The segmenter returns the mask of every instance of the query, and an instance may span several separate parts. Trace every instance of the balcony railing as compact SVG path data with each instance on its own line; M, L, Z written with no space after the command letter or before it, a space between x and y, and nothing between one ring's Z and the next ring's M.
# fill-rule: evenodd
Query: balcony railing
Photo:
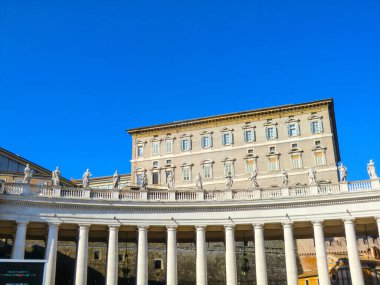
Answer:
M367 191L380 190L380 182L377 178L376 180L345 182L337 184L323 184L307 186L300 186L277 188L234 189L228 190L223 189L208 191L204 190L200 191L192 189L186 190L156 190L152 189L144 190L97 189L85 188L74 188L45 186L17 183L0 183L0 195L11 195L32 196L45 198L66 199L108 200L111 201L147 201L151 202L168 201L219 201L234 200L238 201L247 200L270 200L297 197L305 197L335 195L351 192L363 192Z

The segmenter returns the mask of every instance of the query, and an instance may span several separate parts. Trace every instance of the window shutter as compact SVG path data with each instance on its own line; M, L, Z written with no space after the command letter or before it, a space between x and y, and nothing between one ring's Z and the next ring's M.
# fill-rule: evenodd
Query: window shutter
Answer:
M222 145L225 145L225 141L224 134L223 132L221 137L222 139Z
M320 120L320 131L323 132L324 130L323 126L323 122L324 121Z
M213 145L213 138L210 134L210 147L214 146Z
M273 127L275 128L275 137L277 140L278 136L278 131L277 127Z
M289 123L287 127L288 131L288 135L290 138L291 134L291 127L289 126L291 126Z
M253 128L252 133L253 137L253 141L256 141L256 132Z
M204 148L205 146L205 138L203 135L201 138L201 147Z
M300 126L301 125L297 124L297 135L300 135Z
M265 133L266 139L269 139L269 132L267 126L265 129Z
M314 128L313 127L313 123L311 120L310 125L311 133L314 134L315 132Z
M234 144L234 136L232 132L230 133L231 137L231 144Z
M192 141L190 137L189 139L189 150L193 149L192 148Z

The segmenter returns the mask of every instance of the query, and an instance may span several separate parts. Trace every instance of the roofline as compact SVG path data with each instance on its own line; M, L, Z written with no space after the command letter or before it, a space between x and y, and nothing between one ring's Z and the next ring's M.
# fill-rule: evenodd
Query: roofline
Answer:
M90 179L91 181L95 181L105 179L112 179L113 177L113 175L108 175L110 176L98 176ZM126 177L131 176L130 172L125 174L119 174L120 177ZM82 182L82 179L71 179L72 182Z
M45 168L26 159L20 156L5 149L1 147L0 148L0 152L4 152L6 154L11 157L13 157L17 160L19 160L26 164L29 164L30 166L38 171L43 172L48 172L51 176L52 171ZM76 186L73 182L61 176L61 181L63 181L67 184L71 185L72 186Z
M224 114L191 119L176 121L168 123L161 124L142 127L130 129L125 130L131 135L138 133L143 132L154 130L159 130L171 128L173 127L184 126L196 123L202 123L210 121L222 120L227 118L234 117L240 117L246 115L258 114L269 113L275 113L289 109L311 107L315 105L333 104L333 98L329 98L327 99L313 101L305 103L293 104L282 105L273 107L269 107L257 109L238 112Z

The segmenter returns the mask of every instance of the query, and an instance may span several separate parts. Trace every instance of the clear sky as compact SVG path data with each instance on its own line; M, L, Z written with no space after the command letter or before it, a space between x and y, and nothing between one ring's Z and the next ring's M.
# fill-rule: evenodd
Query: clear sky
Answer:
M1 121L0 146L49 169L59 165L65 178L79 178L88 166L94 176L112 175L115 169L123 173L130 172L131 139L124 129L179 120L292 103L298 103L334 97L342 161L348 166L350 180L367 178L366 163L371 158L376 161L380 175L379 128L380 96L380 0L351 1L257 0L242 1L208 0L196 1L137 0L78 1L58 0L2 0L0 6L0 71Z

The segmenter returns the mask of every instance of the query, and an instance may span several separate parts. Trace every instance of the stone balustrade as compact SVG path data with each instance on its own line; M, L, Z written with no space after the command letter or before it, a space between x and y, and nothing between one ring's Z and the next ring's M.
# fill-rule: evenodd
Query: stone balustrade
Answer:
M206 190L200 191L191 189L189 190L159 190L155 189L141 190L133 190L129 188L125 190L111 189L71 188L63 187L43 186L30 184L14 183L2 183L0 188L3 195L25 195L38 196L46 198L77 199L81 199L131 201L148 201L152 202L167 201L217 201L240 200L267 200L287 198L334 195L350 192L358 192L380 190L380 184L379 180L368 180L364 181L343 182L338 184L323 184L308 186L298 186L282 188L267 188L219 190Z

